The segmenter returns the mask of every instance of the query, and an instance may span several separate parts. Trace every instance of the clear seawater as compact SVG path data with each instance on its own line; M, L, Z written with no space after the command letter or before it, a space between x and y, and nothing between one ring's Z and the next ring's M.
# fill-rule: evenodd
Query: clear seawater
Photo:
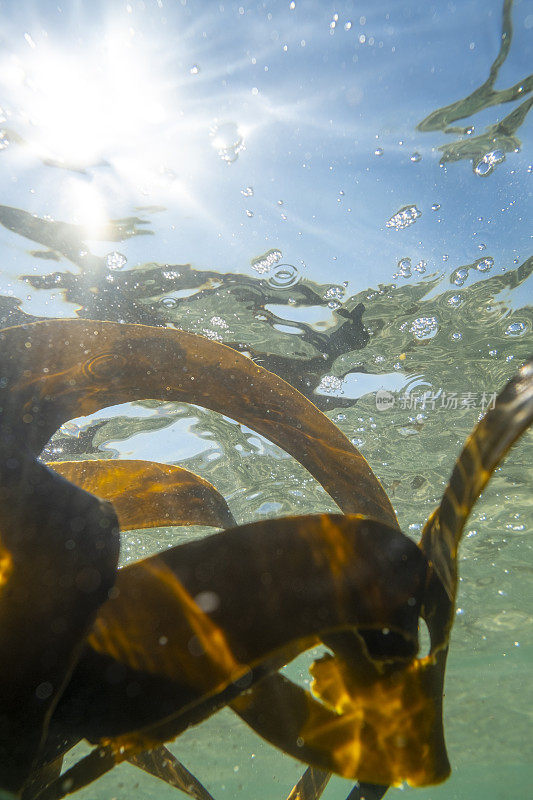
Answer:
M531 243L532 118L530 114L533 17L532 0L378 1L374 2L141 0L103 2L0 0L0 316L4 325L42 317L89 317L181 327L239 347L307 393L361 450L389 492L404 531L414 537L438 501L463 442L491 398L532 350ZM439 788L391 790L388 796L440 800L520 800L530 796L533 774L531 663L533 654L532 437L529 433L512 451L473 510L460 552L461 582L446 685L445 728L453 776ZM47 459L137 457L181 464L207 478L224 494L238 522L336 508L333 502L293 459L233 420L187 405L134 402L64 426L44 451ZM227 710L179 738L170 748L216 797L284 800L304 768L260 740ZM170 797L176 791L125 764L78 795L85 800ZM124 535L123 561L133 560L206 531L161 528ZM326 800L344 800L352 784L333 778L323 795ZM395 404L383 412L375 406L377 389L389 391ZM468 98L446 119L434 112ZM438 399L421 404L425 391Z

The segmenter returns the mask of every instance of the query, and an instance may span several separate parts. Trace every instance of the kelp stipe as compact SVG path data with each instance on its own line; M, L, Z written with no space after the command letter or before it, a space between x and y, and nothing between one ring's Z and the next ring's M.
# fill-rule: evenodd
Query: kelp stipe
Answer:
M188 772L161 745L227 703L266 739L311 765L290 797L317 800L326 785L328 770L368 783L353 788L352 799L367 791L382 798L388 784L406 780L416 786L445 779L449 769L442 730L441 705L447 642L452 620L456 548L461 525L448 509L458 498L464 519L484 483L513 440L530 424L533 411L532 367L525 367L503 392L469 440L439 510L430 518L419 548L402 534L386 495L364 459L327 418L288 384L220 344L177 331L76 320L45 322L2 331L2 490L7 492L24 542L24 511L44 496L38 509L46 520L60 489L78 499L92 497L45 468L34 457L61 422L109 404L148 397L186 400L222 411L281 444L308 468L346 513L287 518L240 526L197 542L182 545L114 573L113 527L105 540L86 524L87 547L111 554L67 573L48 560L39 581L60 579L93 590L83 610L94 621L81 643L64 636L60 676L30 738L20 737L12 768L0 771L2 785L29 798L52 800L84 785L126 758L183 790ZM57 464L58 469L91 487L116 500L122 525L192 519L202 506L180 507L179 490L172 501L161 482L163 465L91 462L80 467ZM322 640L334 652L312 666L314 697L276 672L298 653ZM212 485L170 467L166 486L195 485L209 506L210 524L227 527L231 514ZM78 553L68 529L81 527L79 508L66 503L57 530L44 526L44 534ZM14 545L7 527L1 527L3 584L0 601L9 613ZM61 755L83 736L98 747L58 779ZM425 616L431 636L431 654L417 659L418 616ZM41 636L46 639L58 625L54 610L41 619ZM18 584L23 590L28 568L24 552L18 563ZM20 683L19 694L32 697L36 686L31 677ZM150 501L154 480L165 499L162 507ZM188 794L206 799L210 795L192 781ZM120 470L138 476L129 493ZM66 610L62 622L68 631L73 619ZM267 574L269 594L257 590ZM16 714L3 716L16 729ZM8 481L16 462L18 478ZM23 608L31 623L33 608Z

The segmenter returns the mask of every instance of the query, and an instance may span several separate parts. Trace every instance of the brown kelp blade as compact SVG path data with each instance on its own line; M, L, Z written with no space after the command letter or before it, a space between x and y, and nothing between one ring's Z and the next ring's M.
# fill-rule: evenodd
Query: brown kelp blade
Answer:
M332 756L348 765L356 758L362 758L356 773L361 780L383 785L404 780L416 786L442 781L449 772L442 727L442 698L448 639L452 622L456 583L456 553L464 523L474 503L496 467L512 444L533 421L533 362L528 362L507 385L469 438L455 468L441 504L425 526L421 546L432 568L424 594L423 611L431 637L430 656L376 670L376 664L346 652L337 653L335 658L326 656L312 666L314 681L312 688L316 696L338 713L339 719L330 725L315 724L301 733L305 748L314 753L324 751L319 763ZM318 763L314 754L311 762Z
M323 631L359 628L380 633L384 628L397 633L412 656L416 650L418 608L416 598L422 595L427 565L417 546L397 531L360 517L323 515L291 518L256 523L182 545L120 571L115 587L116 595L102 608L70 683L55 711L53 724L65 732L94 741L113 741L114 750L123 752L123 758L163 742L218 708L228 685L236 685L239 693L253 684L255 670L266 664L269 671L277 669L300 651L315 643Z
M228 347L200 336L179 331L145 326L81 320L52 320L5 329L0 332L0 364L5 386L0 392L5 418L16 435L38 453L62 423L75 417L90 414L103 407L142 398L191 402L230 416L263 435L292 455L305 466L346 513L364 514L396 527L398 523L386 494L364 458L334 424L300 393L284 381Z
M291 791L286 800L319 800L331 777L331 773L310 766L303 774Z
M195 800L213 800L212 796L194 775L188 771L184 765L165 747L161 746L147 752L136 754L128 759L130 763L182 791Z
M455 598L456 584L456 555L464 526L473 506L496 468L513 444L533 422L533 359L530 359L509 382L498 396L493 409L489 409L467 440L455 466L439 506L427 521L423 531L421 546L452 602Z
M0 789L18 793L30 771L54 705L71 671L89 626L115 579L118 550L118 525L112 507L71 484L38 462L2 428L0 432L0 495L2 502L0 530Z
M224 498L209 482L188 470L176 466L139 460L103 460L93 460L52 462L48 466L76 485L95 495L112 502L122 531L134 529L184 525L202 525L227 528L236 524Z

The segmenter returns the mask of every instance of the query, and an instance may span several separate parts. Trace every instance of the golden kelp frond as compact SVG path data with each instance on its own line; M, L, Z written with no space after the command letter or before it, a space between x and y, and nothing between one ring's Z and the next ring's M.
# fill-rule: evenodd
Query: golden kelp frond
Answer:
M346 513L361 513L397 527L397 520L388 498L363 456L325 415L289 384L225 345L182 331L119 323L79 320L52 320L5 329L0 332L0 363L5 382L0 398L14 435L38 453L62 423L75 417L90 414L103 407L145 398L191 402L227 415L268 438L303 464Z
M76 485L95 495L112 502L122 531L146 528L183 525L203 525L226 528L236 524L224 498L208 481L181 467L139 460L102 460L52 462L48 466Z
M213 800L211 795L192 773L187 770L173 755L166 747L159 747L147 752L130 757L129 762L150 774L179 789L195 800Z
M90 623L114 582L118 555L118 525L112 507L66 481L20 449L3 430L0 445L0 496L3 504L0 524L0 550L4 564L9 563L0 586L0 703L2 723L0 727L0 773L2 786L12 792L20 791L35 758L51 712L71 672Z
M287 800L319 800L331 776L331 773L310 766L304 773L300 779L288 795Z
M472 508L493 472L513 444L533 422L533 359L531 359L506 386L498 396L494 407L487 412L467 440L455 466L439 507L429 518L423 530L421 547L432 564L450 599L454 601L456 588L456 555L464 526Z
M418 605L425 584L426 562L418 548L395 529L388 529L372 520L352 516L320 515L259 522L176 547L119 571L112 598L102 606L75 671L54 716L54 725L64 726L76 708L76 721L66 728L70 734L95 741L122 736L130 749L139 751L176 735L199 715L209 714L218 703L217 697L231 684L242 680L241 691L253 685L253 671L266 665L271 672L317 641L323 632L359 628L378 631L388 627L403 641L401 653L416 654ZM337 548L332 547L332 529L337 529ZM164 730L157 728L164 719Z

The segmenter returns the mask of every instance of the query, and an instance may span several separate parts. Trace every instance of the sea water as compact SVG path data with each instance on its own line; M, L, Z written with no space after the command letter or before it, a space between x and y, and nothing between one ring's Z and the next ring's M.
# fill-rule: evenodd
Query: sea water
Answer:
M531 177L533 161L530 117L533 5L526 1L466 0L460 3L380 2L207 2L156 0L92 3L3 1L0 41L0 314L3 326L46 317L84 317L182 328L237 347L305 392L360 449L386 488L404 531L415 539L440 496L466 436L531 350ZM453 773L447 784L422 790L394 789L389 796L441 800L526 798L532 782L530 665L533 653L533 571L531 555L531 433L514 448L473 510L460 551L460 585L446 682L445 731ZM197 407L146 399L65 424L42 452L45 459L140 458L180 464L205 477L225 496L238 522L337 509L308 473L279 448L233 420ZM223 711L173 742L171 749L216 797L284 800L304 768L262 741L229 711ZM169 797L176 791L124 764L79 794L79 798ZM123 564L209 531L184 528L129 532L123 535ZM334 777L324 793L325 800L344 800L352 784ZM309 679L304 660L291 673L304 682Z

